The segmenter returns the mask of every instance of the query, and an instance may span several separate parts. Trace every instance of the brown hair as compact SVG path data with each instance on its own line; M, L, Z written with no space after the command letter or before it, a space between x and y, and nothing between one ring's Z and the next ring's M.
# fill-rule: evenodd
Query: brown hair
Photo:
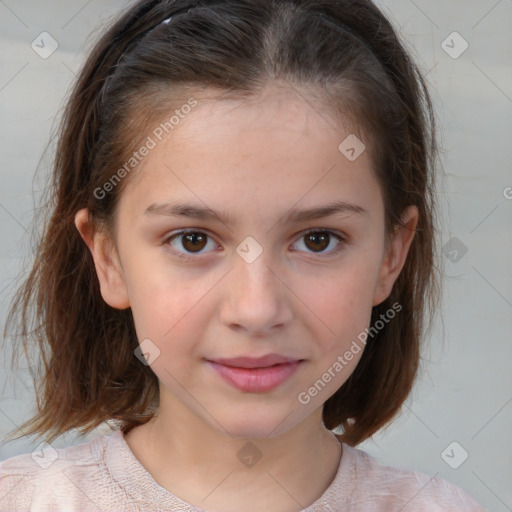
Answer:
M437 165L434 113L425 82L388 20L370 0L205 0L199 1L138 1L115 21L96 43L74 85L60 125L51 188L51 213L42 233L33 268L12 302L6 326L17 322L19 336L13 338L16 348L22 340L25 354L34 346L40 351L36 415L20 427L24 434L45 433L48 443L74 427L86 434L106 420L117 421L124 433L152 418L159 408L158 379L149 366L143 365L134 355L138 342L130 309L117 310L103 302L93 260L74 223L75 212L87 206L96 225L113 226L117 201L127 177L101 199L93 192L104 185L147 135L148 126L162 119L185 93L208 87L219 91L219 95L249 97L274 81L284 81L338 114L351 119L354 128L370 150L373 166L384 197L387 237L401 221L401 213L410 204L419 209L419 222L407 259L389 297L372 310L372 325L396 303L402 306L400 313L369 340L360 361L348 380L324 404L323 417L326 428L343 427L338 439L353 446L371 436L395 416L412 389L419 366L421 339L430 329L441 290L436 262L434 173Z

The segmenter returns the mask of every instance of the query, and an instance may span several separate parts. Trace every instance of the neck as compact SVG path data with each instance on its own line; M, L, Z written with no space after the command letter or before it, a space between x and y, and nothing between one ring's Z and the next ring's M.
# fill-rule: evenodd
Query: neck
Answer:
M258 511L270 509L276 512L282 511L301 510L311 504L322 495L334 478L339 466L341 451L341 445L334 435L323 425L320 408L288 431L278 436L259 439L246 439L234 438L221 428L215 430L188 410L175 411L163 407L161 402L159 414L146 424L134 429L125 436L126 441L135 455L159 485L183 500L199 507L228 512L232 510ZM249 509L247 503L249 494L251 496Z

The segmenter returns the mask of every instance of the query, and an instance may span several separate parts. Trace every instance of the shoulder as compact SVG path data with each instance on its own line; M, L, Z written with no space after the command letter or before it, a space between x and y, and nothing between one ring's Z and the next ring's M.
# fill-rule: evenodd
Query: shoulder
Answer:
M486 512L484 508L468 493L456 485L437 476L433 476L414 470L393 467L381 464L373 457L362 450L343 444L344 453L351 465L354 477L354 485L350 503L365 503L365 510L373 512L399 509L405 512L441 512L457 510L463 510L467 512Z
M0 512L19 510L61 511L75 509L83 504L90 490L102 483L104 471L103 454L104 448L109 436L104 435L87 442L73 446L57 449L46 443L42 444L33 452L17 455L0 462Z

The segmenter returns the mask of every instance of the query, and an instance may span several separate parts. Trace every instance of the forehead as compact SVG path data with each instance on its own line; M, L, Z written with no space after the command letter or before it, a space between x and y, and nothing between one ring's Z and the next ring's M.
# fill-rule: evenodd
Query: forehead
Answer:
M351 135L347 124L336 119L325 105L294 89L273 86L250 98L219 98L214 95L201 94L194 97L197 104L186 114L182 114L178 122L144 159L122 195L122 201L130 203L132 210L139 213L150 204L167 202L186 197L204 202L206 206L218 210L229 208L235 210L237 205L248 210L253 203L255 212L260 208L290 207L300 201L324 201L328 193L331 201L342 200L349 202L366 197L365 201L379 204L378 187L371 167L368 152L364 150L352 161L340 150L340 146Z
M233 132L243 128L245 133L264 134L267 130L272 129L272 136L276 136L280 132L295 133L299 135L308 136L315 132L326 134L328 131L337 138L344 131L350 131L348 117L335 116L333 106L315 89L307 89L281 84L277 82L262 89L259 93L248 96L232 96L227 93L217 94L208 89L202 91L197 98L197 105L191 113L180 122L178 138L196 135L199 130L205 130L200 136L207 137L214 128L217 132L231 127ZM190 124L194 126L187 129Z

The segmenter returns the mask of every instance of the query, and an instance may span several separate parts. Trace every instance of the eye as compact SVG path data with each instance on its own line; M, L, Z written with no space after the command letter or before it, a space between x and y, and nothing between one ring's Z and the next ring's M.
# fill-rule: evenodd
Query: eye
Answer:
M201 250L206 246L209 235L201 231L193 230L181 230L167 238L164 243L170 245L175 253L180 257L188 258L190 254L200 253ZM186 252L180 251L183 247Z
M187 230L181 230L167 237L164 243L170 246L175 254L183 258L191 258L193 254L201 254L201 252L208 244L209 237L214 249L217 245L212 241L210 236L205 232L192 229ZM336 254L341 251L347 242L343 237L329 230L310 230L302 235L300 240L305 239L304 245L314 254L318 254L322 256L326 254L330 256ZM338 242L332 250L326 251L325 249L332 245L334 239Z
M346 240L341 236L329 230L310 230L302 235L300 240L305 239L304 245L309 249L312 249L313 254L319 254L323 256L325 254L332 255L336 254L344 248L342 247L346 244ZM331 245L332 240L337 240L337 244L331 251L325 251L325 249Z

